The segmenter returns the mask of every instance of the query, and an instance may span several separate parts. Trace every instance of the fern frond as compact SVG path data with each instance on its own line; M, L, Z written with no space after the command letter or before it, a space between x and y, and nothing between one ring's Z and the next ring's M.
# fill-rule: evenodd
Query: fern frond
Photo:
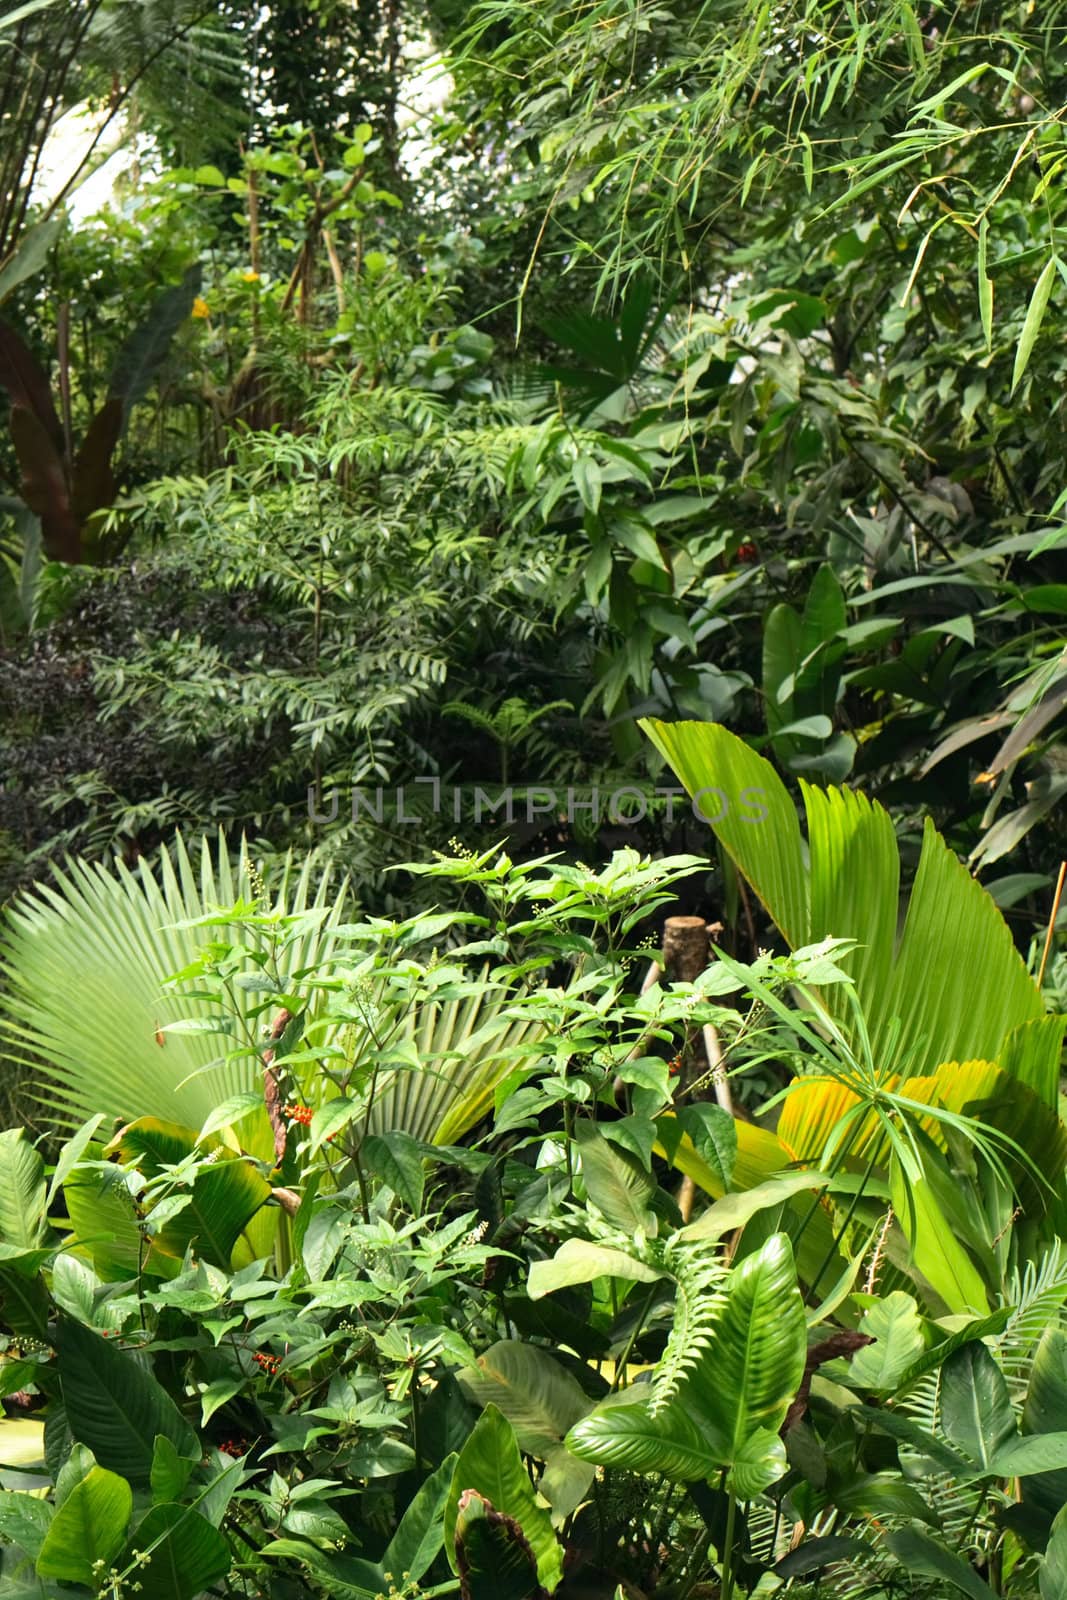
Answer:
M674 1278L677 1293L673 1322L665 1351L652 1381L650 1412L654 1416L663 1410L677 1393L684 1378L695 1366L709 1344L726 1299L725 1288L727 1273L718 1247L702 1243L668 1243L662 1254L662 1265Z

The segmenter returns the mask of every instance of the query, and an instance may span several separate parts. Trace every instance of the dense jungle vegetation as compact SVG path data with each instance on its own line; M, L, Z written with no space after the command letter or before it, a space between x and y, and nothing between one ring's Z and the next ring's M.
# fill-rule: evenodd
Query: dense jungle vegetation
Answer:
M1067 3L1055 0L131 0L0 0L0 1127L0 1600L952 1600L1067 1600L1067 902L1067 481L1064 471L1067 273Z

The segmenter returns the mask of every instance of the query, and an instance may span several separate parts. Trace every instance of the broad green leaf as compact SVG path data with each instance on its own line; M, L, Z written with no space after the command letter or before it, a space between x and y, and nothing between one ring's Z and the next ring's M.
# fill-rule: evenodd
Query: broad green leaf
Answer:
M232 1559L228 1543L219 1531L194 1509L175 1503L163 1503L152 1507L138 1525L121 1560L128 1564L134 1557L134 1551L150 1552L137 1571L142 1600L192 1600L229 1571Z
M758 1252L745 1258L731 1273L727 1298L708 1342L683 1383L676 1402L685 1405L721 1445L725 1464L748 1460L744 1453L753 1435L777 1431L799 1387L807 1355L807 1332L803 1300L797 1284L792 1248L785 1234L773 1234Z
M478 1405L494 1404L512 1425L521 1450L542 1460L561 1443L568 1430L590 1409L590 1402L574 1377L542 1348L513 1340L500 1340L478 1358L477 1368L456 1374L465 1393Z
M199 1452L193 1457L179 1455L174 1443L163 1434L155 1438L150 1473L150 1484L153 1501L157 1503L175 1501L179 1498L194 1468L199 1463Z
M991 1470L996 1476L1008 1479L1057 1472L1067 1469L1067 1431L1010 1439L996 1450L990 1463Z
M904 1528L885 1535L885 1542L891 1553L911 1576L928 1577L950 1585L975 1600L995 1600L994 1592L959 1556L950 1551L930 1534L918 1528Z
M249 1161L212 1138L200 1146L214 1164L202 1163L188 1191L179 1189L173 1198L187 1200L157 1231L161 1249L181 1259L191 1246L197 1256L224 1270L230 1268L233 1249L242 1232L271 1195L270 1185ZM113 1143L125 1162L133 1161L150 1177L192 1156L199 1146L196 1129L145 1116L125 1127ZM170 1195L159 1204L168 1206Z
M724 1190L729 1190L738 1151L737 1126L733 1117L722 1107L705 1102L698 1102L678 1108L677 1119L683 1133L687 1134L698 1154L713 1172Z
M775 1429L756 1429L741 1442L736 1450L726 1480L727 1486L740 1500L753 1500L773 1483L782 1477L788 1469L785 1446Z
M530 1263L528 1293L531 1299L536 1300L561 1288L592 1281L599 1277L613 1277L639 1282L652 1283L663 1277L663 1272L618 1250L610 1249L579 1238L573 1238L563 1242L552 1259Z
M655 1179L630 1152L619 1150L607 1141L592 1122L582 1121L576 1128L575 1138L582 1164L582 1174L589 1197L611 1225L631 1235L639 1233L654 1237L658 1221L648 1205L657 1188Z
M21 283L38 273L44 266L51 250L66 225L66 216L60 215L37 223L22 234L15 249L7 258L0 269L0 302L7 298ZM7 15L3 20L3 27L13 26L19 15L27 15L52 0L42 0L38 6L31 4L14 9L16 13Z
M641 725L692 795L714 790L732 801L713 826L717 838L757 894L793 950L829 934L856 938L862 948L847 959L874 1057L892 1055L916 1074L933 1071L944 1061L997 1060L1004 1039L1015 1027L1045 1015L1043 1005L999 909L926 820L919 866L895 957L899 865L892 824L884 810L849 790L818 791L803 785L810 830L810 879L793 802L772 768L726 728L702 723L646 722ZM757 825L744 822L738 801L751 789L760 789L768 817ZM830 989L829 1004L841 1007L840 990ZM945 943L944 927L954 928L953 941Z
M1057 1515L1039 1572L1039 1580L1041 1600L1062 1600L1067 1593L1067 1505Z
M828 1174L815 1171L782 1173L752 1188L727 1195L716 1201L694 1222L681 1230L680 1236L687 1240L716 1240L742 1227L758 1212L784 1204L797 1195L806 1191L813 1192L824 1188L831 1180Z
M551 1593L562 1578L562 1551L546 1511L539 1505L522 1461L514 1431L497 1407L488 1405L457 1458L445 1511L444 1526L445 1548L454 1572L458 1571L455 1533L459 1498L469 1489L484 1497L495 1509L518 1523L535 1556L538 1580Z
M0 1540L17 1546L34 1560L38 1555L53 1517L53 1507L46 1501L22 1491L0 1490Z
M425 1178L425 1158L418 1143L398 1128L387 1135L372 1135L365 1140L362 1149L367 1169L388 1186L413 1216L421 1215L423 1190Z
M41 1243L45 1229L46 1190L43 1159L21 1127L0 1133L0 1240L7 1244L32 1249Z
M443 1547L444 1539L443 1515L457 1460L456 1454L450 1454L424 1482L406 1508L380 1562L384 1571L393 1574L407 1574L415 1584L424 1576Z
M566 1444L561 1444L546 1454L544 1469L538 1481L538 1492L549 1504L553 1525L558 1528L581 1504L587 1497L595 1478L595 1470L592 1464L579 1459L567 1449Z
M595 1464L643 1474L661 1474L679 1483L705 1480L725 1464L679 1400L652 1416L647 1399L633 1398L630 1403L602 1404L574 1426L567 1435L566 1446L574 1454Z
M951 1444L971 1457L984 1469L995 1472L994 1461L1003 1447L1016 1436L1017 1428L1007 1384L992 1355L979 1340L961 1347L950 1356L942 1369L940 1389L940 1418L942 1430Z
M988 1295L980 1275L951 1229L927 1179L910 1180L902 1171L899 1163L894 1157L890 1170L890 1183L894 1210L908 1239L915 1266L950 1311L957 1314L988 1311Z
M1044 1332L1034 1354L1022 1416L1022 1432L1024 1436L1039 1436L1067 1430L1067 1333L1059 1326L1049 1326ZM1067 1501L1067 1469L1029 1477L1023 1486L1023 1501L1051 1520Z
M195 1435L166 1392L138 1361L80 1324L62 1318L57 1336L58 1366L68 1423L74 1437L90 1446L101 1465L127 1479L135 1488L149 1488L156 1436L165 1435L181 1456L194 1456L199 1446Z
M851 1361L851 1380L863 1387L878 1390L892 1390L902 1375L925 1348L922 1326L917 1304L911 1296L901 1291L892 1291L865 1312L857 1331L873 1338L875 1343L858 1350Z
M123 1545L132 1509L132 1494L129 1484L120 1476L99 1466L95 1466L74 1488L55 1513L36 1560L38 1575L96 1587L98 1574L95 1564L102 1563L104 1572Z

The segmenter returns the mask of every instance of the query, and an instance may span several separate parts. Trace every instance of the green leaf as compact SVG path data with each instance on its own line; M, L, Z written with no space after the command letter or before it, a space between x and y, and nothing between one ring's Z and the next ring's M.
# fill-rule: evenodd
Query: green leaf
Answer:
M209 1382L200 1390L201 1412L201 1426L205 1428L212 1415L243 1390L247 1381L242 1374L218 1377Z
M1041 1600L1062 1600L1067 1593L1067 1506L1057 1516L1053 1524L1053 1528L1039 1572L1039 1580Z
M557 1290L574 1284L591 1282L600 1277L614 1277L631 1281L651 1283L665 1276L661 1271L618 1250L610 1249L579 1238L565 1240L552 1259L531 1263L528 1281L528 1295L534 1301Z
M831 1181L828 1174L813 1171L803 1172L790 1171L772 1178L747 1190L727 1195L716 1201L693 1223L682 1229L679 1235L686 1240L716 1240L742 1227L758 1212L784 1204L798 1194L822 1189Z
M950 1227L927 1178L908 1179L902 1171L899 1163L894 1157L890 1171L890 1184L894 1210L908 1239L915 1265L950 1311L957 1314L988 1311L987 1291L974 1265Z
M865 1312L857 1331L873 1338L875 1343L858 1350L852 1359L850 1377L857 1385L876 1390L892 1390L902 1375L925 1348L922 1326L917 1305L913 1297L901 1291L892 1291Z
M494 1404L512 1425L521 1450L543 1460L561 1443L568 1430L590 1409L590 1402L576 1380L546 1350L519 1341L500 1340L478 1358L477 1369L456 1374L465 1393L479 1406Z
M458 1572L456 1549L456 1523L460 1497L471 1489L486 1499L498 1511L515 1520L534 1553L539 1581L551 1593L562 1579L562 1552L547 1513L539 1505L524 1467L513 1429L496 1406L489 1405L476 1425L456 1461L444 1518L445 1546L453 1572Z
M40 271L46 263L49 254L66 224L65 216L60 215L35 224L23 233L15 249L7 258L0 270L0 302L7 298L20 284ZM7 25L13 20L9 17L4 19Z
M1067 1430L1067 1332L1056 1326L1050 1326L1044 1331L1034 1354L1022 1417L1023 1436L1038 1436ZM1022 1490L1023 1501L1051 1521L1063 1505L1067 1504L1067 1469L1029 1477Z
M163 291L157 298L148 315L124 342L116 359L109 386L109 396L122 401L124 419L144 397L164 360L177 330L189 318L201 281L201 269L198 263L188 269L179 285Z
M56 1512L42 1545L35 1565L38 1575L96 1587L98 1573L94 1569L99 1561L105 1572L124 1543L132 1508L132 1493L129 1485L123 1478L100 1466L95 1466L73 1489Z
M758 1461L767 1457L761 1442L754 1458L746 1453L754 1436L777 1432L800 1385L807 1356L807 1332L803 1300L798 1287L791 1243L785 1234L777 1233L731 1272L727 1297L711 1336L679 1391L678 1402L690 1409L713 1438L721 1442L723 1462L758 1469Z
M1053 1473L1067 1468L1067 1431L1010 1439L995 1451L990 1464L991 1469L999 1478L1011 1478Z
M174 1443L163 1434L155 1438L150 1473L150 1486L154 1503L176 1501L183 1491L194 1468L199 1462L199 1452L193 1457L179 1455Z
M0 1490L0 1539L23 1549L32 1560L37 1558L53 1517L53 1507L45 1501L22 1491Z
M704 1102L698 1102L678 1108L677 1120L683 1132L688 1135L695 1149L714 1174L725 1191L729 1189L738 1150L738 1139L736 1125L732 1116L722 1107Z
M383 1570L392 1574L407 1574L413 1583L417 1583L430 1568L444 1545L444 1510L458 1458L454 1452L426 1479L406 1508L381 1561Z
M149 1488L156 1436L168 1437L179 1455L193 1457L199 1452L196 1435L158 1382L133 1358L78 1323L61 1318L57 1337L58 1365L68 1423L73 1437L90 1446L101 1465L127 1479L135 1488Z
M929 1577L951 1585L974 1600L995 1600L994 1593L974 1571L956 1555L920 1528L905 1528L885 1535L885 1543L892 1554L910 1576Z
M950 1356L942 1369L940 1389L940 1419L943 1432L951 1444L968 1455L990 1472L995 1472L994 1460L998 1453L1017 1433L1016 1422L1006 1382L992 1355L981 1342L975 1341L962 1347Z
M692 795L713 789L731 802L713 826L717 838L757 894L793 950L830 935L858 940L859 948L846 958L874 1057L891 1054L918 1076L948 1061L995 1060L1010 1030L1045 1014L1040 999L999 909L926 819L919 864L898 948L897 915L900 868L892 820L884 810L848 789L817 790L802 783L809 828L810 872L806 869L795 805L771 766L725 728L701 723L644 721L641 725ZM756 826L745 823L741 804L747 788L760 790L767 818ZM853 1026L840 985L825 997L847 1033ZM950 944L943 938L946 925L955 931Z
M164 1503L152 1507L138 1525L122 1558L124 1565L134 1560L134 1551L149 1552L136 1574L142 1600L191 1600L227 1573L232 1562L226 1538L194 1509L175 1503Z
M754 1499L773 1483L780 1479L789 1470L784 1442L774 1429L757 1429L742 1441L737 1448L726 1479L727 1488L742 1500Z
M1046 264L1035 285L1025 318L1016 353L1012 376L1011 393L1016 389L1028 366L1049 301L1057 269L1057 258L1053 255Z
M224 1270L230 1267L233 1248L248 1223L271 1196L271 1187L252 1163L213 1139L203 1153L215 1164L202 1163L188 1191L178 1190L176 1197L189 1200L158 1231L159 1246L180 1259L191 1246L199 1257ZM125 1127L114 1143L125 1161L135 1161L148 1176L158 1175L166 1166L179 1164L199 1148L197 1130L146 1116Z
M978 293L980 317L987 351L991 353L992 347L994 292L994 284L987 272L988 250L988 218L984 217L979 226L978 248L977 253Z
M676 1482L705 1481L724 1464L681 1403L673 1403L652 1416L647 1399L637 1399L631 1390L599 1406L571 1429L566 1438L567 1449L582 1459L598 1465L644 1474L661 1474Z
M425 1159L419 1144L402 1130L393 1130L387 1135L373 1135L364 1140L363 1149L368 1170L388 1185L411 1214L415 1216L421 1215L425 1172Z
M599 466L593 457L581 453L573 462L572 475L583 504L587 510L595 514L599 508L602 489L602 478Z
M547 1591L539 1584L534 1553L516 1519L498 1511L486 1498L472 1489L460 1495L455 1526L455 1541L461 1600L546 1600Z
M630 1152L619 1150L604 1139L593 1122L583 1121L576 1127L575 1138L581 1158L583 1177L589 1197L611 1225L630 1235L654 1236L658 1225L649 1203L657 1188L655 1179Z
M723 727L693 722L665 723L643 719L639 724L676 773L691 796L713 787L723 792L731 803L722 820L713 830L740 872L752 885L793 948L809 942L808 886L796 807L771 764ZM765 819L757 824L745 821L741 802L747 789L758 791L761 804L768 810Z
M46 1190L43 1160L21 1127L0 1133L0 1241L30 1249L40 1244L45 1231Z

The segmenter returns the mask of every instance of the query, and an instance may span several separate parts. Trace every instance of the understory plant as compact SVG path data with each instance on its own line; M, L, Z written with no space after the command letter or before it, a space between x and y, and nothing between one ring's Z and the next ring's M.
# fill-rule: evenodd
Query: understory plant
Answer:
M798 926L793 949L744 964L722 954L686 982L671 977L654 932L699 858L651 860L624 849L605 868L460 850L419 869L443 898L442 909L395 921L271 895L252 875L250 898L202 904L181 921L194 953L156 981L171 1005L160 1036L202 1040L194 1081L229 1072L237 1091L216 1097L197 1126L151 1108L151 1076L132 1115L94 1113L60 1149L3 1134L0 1228L2 1582L30 1596L229 1594L379 1596L737 1597L742 1594L970 1596L1049 1600L1064 1560L1061 1481L1067 1473L1066 1263L1056 1229L1063 1132L1035 1092L937 1070L950 1004L911 1047L889 1028L885 1072L863 1076L875 1022L855 923ZM73 1063L57 1081L76 1122L80 1077ZM819 854L810 851L804 904L818 904ZM975 1199L968 1227L949 1195L966 1182ZM759 836L773 875L782 853L769 831Z

